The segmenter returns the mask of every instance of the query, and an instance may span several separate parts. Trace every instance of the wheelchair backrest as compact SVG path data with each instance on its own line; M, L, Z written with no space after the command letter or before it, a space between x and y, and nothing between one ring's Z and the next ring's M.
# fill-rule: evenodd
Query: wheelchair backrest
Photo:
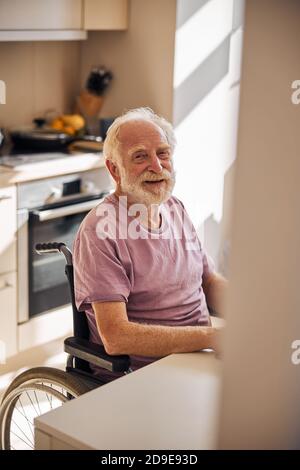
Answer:
M75 299L74 278L73 265L68 265L68 263L65 267L65 272L68 280L71 299L72 308L73 314L73 333L75 337L85 339L89 339L89 330L86 316L84 311L78 311L76 306Z

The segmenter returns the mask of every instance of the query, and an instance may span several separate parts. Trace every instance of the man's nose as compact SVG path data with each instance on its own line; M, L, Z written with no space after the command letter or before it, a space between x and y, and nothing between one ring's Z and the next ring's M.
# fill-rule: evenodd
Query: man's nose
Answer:
M150 164L148 168L148 170L158 173L160 173L162 170L162 165L157 155L152 155L151 158Z

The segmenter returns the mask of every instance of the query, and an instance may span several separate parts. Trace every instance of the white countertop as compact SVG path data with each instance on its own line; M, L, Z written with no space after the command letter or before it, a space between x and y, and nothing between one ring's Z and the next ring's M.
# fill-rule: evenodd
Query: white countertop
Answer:
M204 351L199 353L179 354L166 357L135 372L103 386L65 404L61 407L38 418L35 422L37 433L45 437L41 442L48 442L51 449L61 448L61 442L65 443L66 448L108 450L118 449L122 450L177 449L215 449L217 445L218 419L220 389L221 363L212 352ZM37 442L37 449L44 448ZM56 447L54 442L60 442L60 446Z
M15 184L46 178L67 174L75 173L105 166L104 160L102 154L87 153L74 155L67 155L63 158L55 160L49 160L42 162L20 166L13 169L6 167L0 165L0 188Z

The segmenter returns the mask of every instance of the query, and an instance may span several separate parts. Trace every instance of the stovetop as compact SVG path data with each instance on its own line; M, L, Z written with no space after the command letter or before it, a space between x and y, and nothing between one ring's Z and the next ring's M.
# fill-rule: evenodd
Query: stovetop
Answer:
M15 154L7 155L0 157L0 164L7 167L14 168L23 165L43 162L57 159L66 158L68 154L61 152L47 152L43 153L31 153L25 154L27 153Z

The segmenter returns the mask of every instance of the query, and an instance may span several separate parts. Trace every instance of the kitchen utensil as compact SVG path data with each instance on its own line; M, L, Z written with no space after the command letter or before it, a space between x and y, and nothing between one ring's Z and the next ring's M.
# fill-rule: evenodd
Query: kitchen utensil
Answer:
M102 96L108 87L113 77L112 73L104 68L103 66L99 66L101 67L96 67L91 70L90 74L87 79L86 88L89 92L98 96Z
M79 140L75 142L72 142L68 147L68 151L71 153L85 152L92 153L97 153L103 150L103 142L101 141L99 142L95 141Z
M82 141L99 143L103 140L99 136L85 135L81 136L71 135L61 132L57 132L50 129L35 129L33 130L16 130L10 132L11 139L15 148L22 150L29 150L45 152L52 151L62 151L67 150L68 145L76 141Z
M85 119L88 132L92 134L97 133L97 136L100 133L98 117L104 102L104 95L113 77L112 73L101 66L92 69L88 77L85 87L77 98L76 103L75 112L81 114Z

